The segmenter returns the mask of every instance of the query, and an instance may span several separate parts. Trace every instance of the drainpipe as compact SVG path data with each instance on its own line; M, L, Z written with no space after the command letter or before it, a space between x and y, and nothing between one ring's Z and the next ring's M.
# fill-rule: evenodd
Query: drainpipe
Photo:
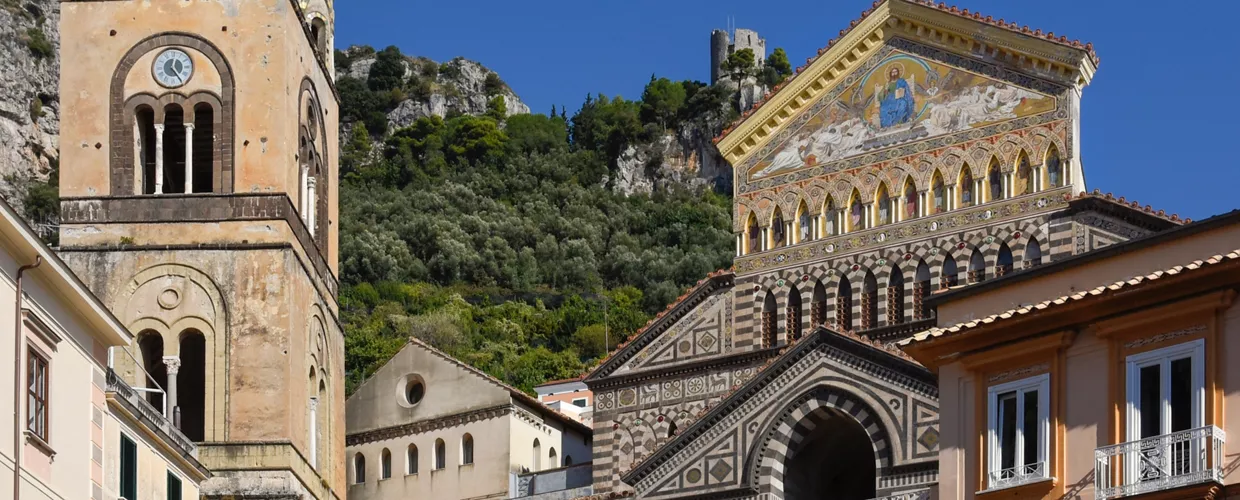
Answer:
M22 383L22 355L25 337L21 334L23 294L22 289L22 277L25 271L39 267L42 262L41 256L36 256L34 264L21 266L16 273L15 326L15 352L14 407L13 411L14 419L14 442L13 459L14 463L13 482L13 500L20 500L21 450L21 417L20 398Z

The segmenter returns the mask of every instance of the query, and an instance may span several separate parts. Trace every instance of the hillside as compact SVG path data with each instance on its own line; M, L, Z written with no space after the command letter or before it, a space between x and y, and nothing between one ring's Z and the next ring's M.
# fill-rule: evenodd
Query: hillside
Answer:
M57 200L55 188L59 154L59 101L57 88L59 75L59 37L56 29L59 15L58 1L53 0L0 0L0 196L11 203L43 233L50 236L54 231Z

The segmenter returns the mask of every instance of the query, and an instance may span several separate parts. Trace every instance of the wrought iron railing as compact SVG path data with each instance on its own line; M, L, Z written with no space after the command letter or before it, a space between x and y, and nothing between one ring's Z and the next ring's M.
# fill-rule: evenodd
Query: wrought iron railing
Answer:
M1003 489L1044 480L1048 478L1047 462L1037 462L988 472L987 490Z
M1207 426L1096 449L1095 489L1097 499L1115 498L1171 489L1196 484L1211 482L1222 482L1225 435L1224 431L1214 426Z
M928 500L931 498L930 489L922 489L920 490L910 491L881 497L877 497L871 500Z

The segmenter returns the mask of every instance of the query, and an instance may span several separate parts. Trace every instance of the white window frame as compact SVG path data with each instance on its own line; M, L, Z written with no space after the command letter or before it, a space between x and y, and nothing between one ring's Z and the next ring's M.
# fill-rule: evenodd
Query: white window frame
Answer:
M1157 364L1161 365L1160 372L1160 401L1162 408L1163 435L1168 434L1171 423L1170 406L1170 362L1174 359L1190 358L1192 363L1192 423L1190 429L1204 426L1205 359L1204 354L1205 342L1204 338L1128 356L1126 360L1127 384L1127 436L1129 441L1140 441L1140 369Z
M1050 373L1031 377L988 387L987 400L988 413L987 430L987 455L986 486L987 490L1002 489L1049 479L1050 389ZM999 443L999 433L998 396L1010 392L1017 392L1016 449L1014 453L1019 468L1036 464L1022 464L1026 444L1023 437L1024 399L1023 395L1034 390L1038 395L1038 425L1039 433L1038 442L1033 444L1038 447L1037 464L1041 464L1040 471L1032 474L1019 475L1011 480L995 481L992 475L1002 469L1002 455Z

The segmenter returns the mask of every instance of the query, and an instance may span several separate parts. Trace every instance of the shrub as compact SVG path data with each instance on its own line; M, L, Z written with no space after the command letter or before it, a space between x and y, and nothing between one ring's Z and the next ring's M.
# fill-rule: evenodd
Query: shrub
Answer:
M36 27L32 27L27 29L26 45L32 53L37 59L46 59L55 57L55 50L52 44L41 29Z

